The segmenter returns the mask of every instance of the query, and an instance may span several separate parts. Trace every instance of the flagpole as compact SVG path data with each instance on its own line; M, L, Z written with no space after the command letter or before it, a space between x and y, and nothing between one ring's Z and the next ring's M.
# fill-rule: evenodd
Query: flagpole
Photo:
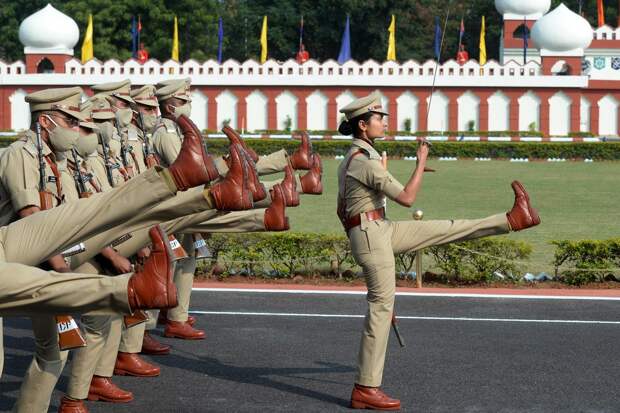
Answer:
M437 60L435 68L433 75L433 79L431 87L429 99L426 116L426 125L427 131L429 126L428 124L430 113L432 101L439 65L439 59L441 56L441 52L443 47L447 25L448 20L450 15L450 11L452 0L449 0L448 7L446 13L446 17L444 23L444 28L442 34L440 46L439 51L439 57Z

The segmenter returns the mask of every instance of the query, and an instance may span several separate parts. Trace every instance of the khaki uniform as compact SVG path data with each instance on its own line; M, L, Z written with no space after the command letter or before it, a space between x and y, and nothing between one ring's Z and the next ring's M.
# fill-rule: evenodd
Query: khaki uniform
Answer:
M394 254L417 250L435 245L439 245L487 236L508 233L509 227L505 213L478 220L402 221L394 222L387 219L368 221L365 213L383 207L386 196L393 200L402 192L403 186L386 170L382 167L380 154L364 140L354 139L351 148L339 168L339 196L345 200L347 218L360 214L361 224L347 231L353 256L358 265L362 267L368 290L367 299L369 307L366 315L358 359L358 368L356 383L366 386L377 387L381 385L386 351L393 313L395 290L395 267ZM346 170L346 164L353 155L354 157ZM362 152L354 156L358 151Z

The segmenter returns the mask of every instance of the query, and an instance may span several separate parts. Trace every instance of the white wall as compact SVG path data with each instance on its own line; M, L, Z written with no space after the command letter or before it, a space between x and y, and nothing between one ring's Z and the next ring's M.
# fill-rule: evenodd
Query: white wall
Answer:
M255 90L246 97L247 111L247 123L246 128L248 131L265 130L267 129L268 103L268 98L263 93L258 90Z
M194 90L192 93L192 100L191 105L192 109L191 114L191 118L192 120L200 130L206 129L208 124L208 97L198 90Z
M432 98L427 98L427 104L429 109L428 118L428 131L446 131L449 127L448 108L449 98L439 91L434 91Z
M11 105L11 129L16 130L22 130L30 128L30 115L29 104L25 102L24 98L27 94L24 90L18 89L9 97L9 101Z
M479 97L470 91L467 91L458 98L457 97L458 113L458 131L467 131L469 122L474 120L474 130L478 130L479 126L479 104L480 100Z
M336 110L337 128L340 124L340 123L344 118L344 114L340 113L340 109L344 107L350 103L357 98L353 93L347 90L336 97Z
M570 116L572 101L567 95L560 91L549 98L550 109L549 114L550 119L549 134L552 136L566 136L570 131Z
M307 130L326 130L328 126L328 122L327 118L328 114L327 110L328 98L318 90L316 90L306 98L307 110Z
M488 131L505 131L510 129L510 98L500 91L497 91L488 98Z
M237 127L237 103L238 99L231 91L225 90L216 97L217 107L217 128L220 129L223 127L223 121L229 119L230 121L229 126L236 129Z
M533 121L536 125L536 130L541 130L540 119L540 98L530 90L518 99L519 109L519 130L524 131L529 130L529 126Z
M277 110L277 129L283 130L286 128L285 125L287 118L290 117L291 121L291 130L297 129L297 106L298 98L294 94L287 90L283 92L275 98Z
M599 111L599 129L598 133L602 135L618 136L618 102L612 95L607 95L598 101Z
M403 131L405 130L405 119L411 119L411 131L414 132L418 130L418 107L419 99L413 94L407 91L399 96L396 100L397 104L397 120L398 130Z
M589 132L591 127L591 121L590 116L591 108L591 104L587 98L581 96L580 103L580 132Z

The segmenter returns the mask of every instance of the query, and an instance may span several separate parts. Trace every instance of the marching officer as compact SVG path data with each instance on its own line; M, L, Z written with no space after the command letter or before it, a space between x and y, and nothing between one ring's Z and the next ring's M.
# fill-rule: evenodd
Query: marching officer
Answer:
M381 410L400 410L400 401L387 396L380 388L382 380L385 357L393 312L395 291L395 269L394 254L417 250L433 246L522 230L540 224L540 218L530 204L529 198L522 185L516 181L511 184L515 195L514 207L507 213L502 213L481 219L471 220L405 221L393 222L386 217L384 203L386 197L406 207L410 207L414 202L420 190L429 148L423 139L417 151L417 166L405 186L400 183L382 166L380 155L374 147L375 140L383 138L386 130L385 117L388 113L383 109L379 94L373 94L354 101L340 110L346 118L339 127L339 132L344 135L353 135L352 145L338 169L338 214L350 241L353 256L358 265L362 267L368 290L367 298L368 306L358 357L358 369L351 397L351 407Z

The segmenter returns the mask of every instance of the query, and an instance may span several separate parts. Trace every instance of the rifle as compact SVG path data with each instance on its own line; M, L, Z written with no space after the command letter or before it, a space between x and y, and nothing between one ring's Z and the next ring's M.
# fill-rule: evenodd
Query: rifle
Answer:
M80 198L87 198L91 196L92 192L86 189L85 182L91 179L84 177L82 173L77 155L77 151L74 147L71 150L75 165L74 178L79 195Z
M143 134L144 139L143 146L143 152L145 161L147 168L151 168L154 166L159 165L159 162L155 154L152 150L147 132L145 128L144 122L144 118L142 112L139 112L140 128Z
M70 315L57 315L55 318L57 326L59 346L60 350L68 350L74 348L82 347L86 346L86 342L81 334L76 322ZM35 122L35 128L39 167L39 186L40 210L47 210L53 208L53 194L46 189L46 171L41 138L41 128L39 122Z
M118 119L115 119L115 126L119 135L121 138L121 154L120 152L122 162L125 169L130 176L133 176L133 166L129 164L127 157L127 154L128 150L126 142L123 141L120 128L119 126Z
M103 151L103 155L106 172L107 178L110 186L113 187L115 186L112 171L112 167L110 163L109 154L109 147L104 138L100 136L100 142L102 146Z

